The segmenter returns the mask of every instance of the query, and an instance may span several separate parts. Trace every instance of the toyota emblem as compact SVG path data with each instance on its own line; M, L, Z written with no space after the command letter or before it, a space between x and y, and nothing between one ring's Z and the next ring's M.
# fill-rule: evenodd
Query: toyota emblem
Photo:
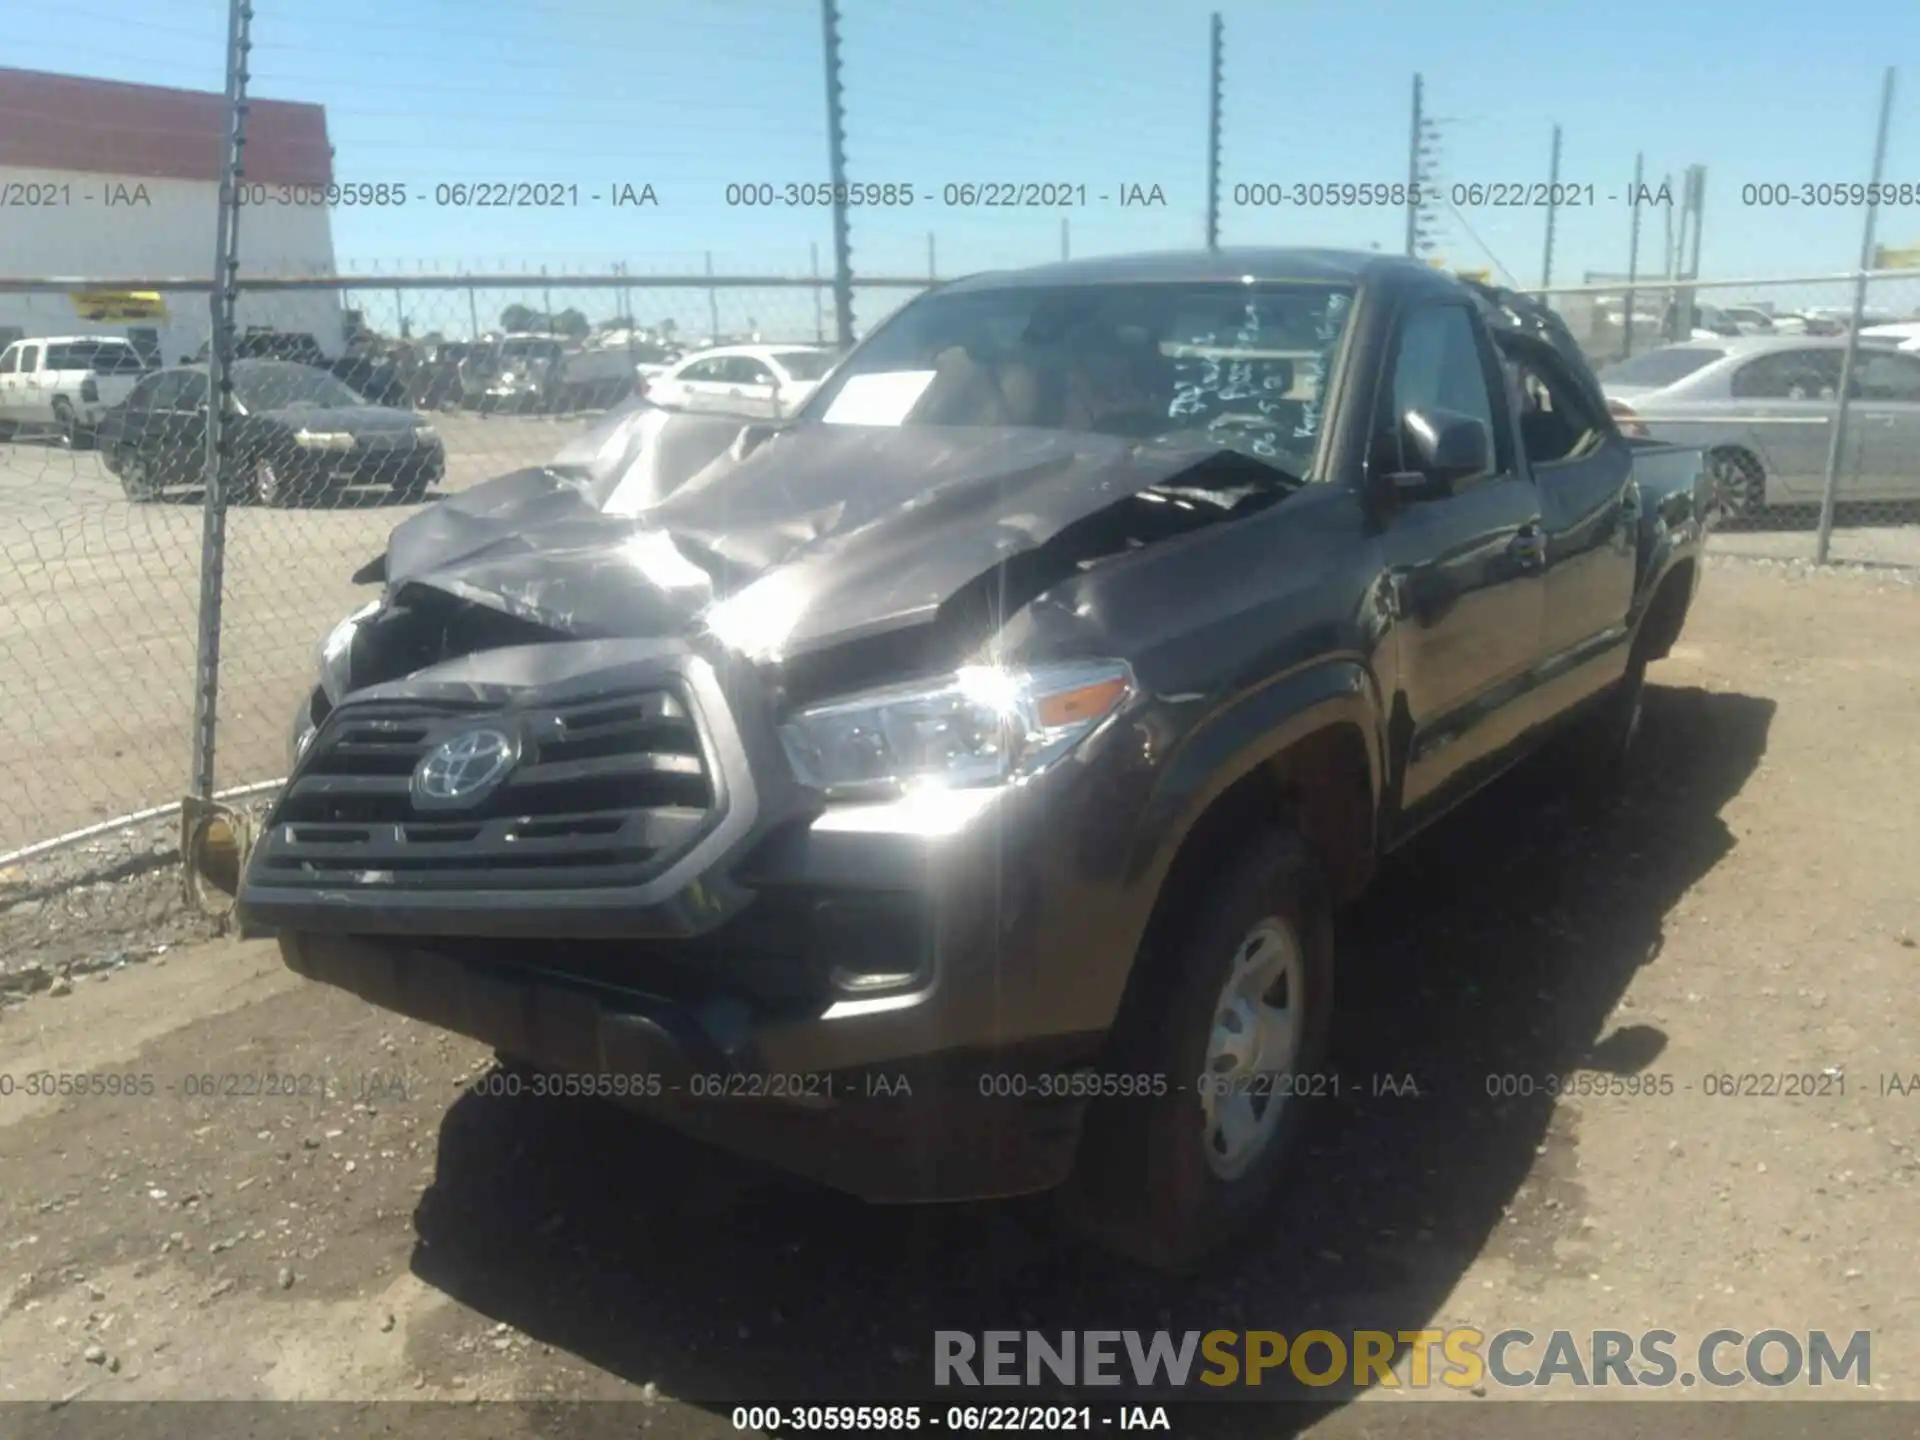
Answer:
M411 787L416 804L424 808L453 808L475 805L501 782L521 757L518 736L500 729L484 728L464 731L447 739L427 754L413 772Z

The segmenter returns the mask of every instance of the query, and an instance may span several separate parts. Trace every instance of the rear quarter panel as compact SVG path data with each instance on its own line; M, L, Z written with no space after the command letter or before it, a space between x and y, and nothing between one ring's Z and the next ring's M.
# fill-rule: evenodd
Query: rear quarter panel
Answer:
M1679 562L1699 559L1712 524L1713 500L1702 447L1676 445L1656 439L1629 439L1633 451L1634 475L1643 497L1633 618L1637 625L1660 584ZM1700 568L1696 562L1693 582L1697 586Z

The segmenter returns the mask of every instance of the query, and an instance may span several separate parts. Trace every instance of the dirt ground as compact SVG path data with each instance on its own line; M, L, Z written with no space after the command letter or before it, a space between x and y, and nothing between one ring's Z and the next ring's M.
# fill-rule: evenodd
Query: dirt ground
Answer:
M1266 1240L1183 1282L1149 1277L1062 1241L1043 1202L880 1211L736 1164L597 1103L495 1098L476 1089L489 1057L476 1047L296 979L266 943L190 942L94 974L58 978L0 1012L0 1254L0 1399L21 1401L182 1399L639 1400L648 1435L733 1434L727 1407L757 1398L923 1396L935 1328L1572 1329L1872 1330L1874 1399L1920 1399L1920 1094L1886 1094L1883 1076L1920 1077L1920 810L1920 593L1910 576L1819 573L1723 559L1713 564L1680 649L1652 677L1638 785L1617 814L1585 826L1544 804L1540 776L1511 776L1395 865L1343 924L1338 1064L1345 1076L1411 1075L1419 1093L1347 1099L1325 1111ZM1670 1074L1673 1093L1614 1098L1491 1097L1488 1076ZM1812 1099L1707 1095L1706 1076L1842 1074L1845 1092ZM295 1098L200 1096L196 1077L273 1072L317 1087ZM42 1071L133 1077L133 1094L32 1098L21 1080ZM1383 1433L1399 1402L1378 1390L1317 1424L1325 1437ZM246 1433L245 1411L194 1420L202 1438ZM1244 1406L1206 1429L1284 1433ZM481 1434L479 1412L452 1410L438 1434Z

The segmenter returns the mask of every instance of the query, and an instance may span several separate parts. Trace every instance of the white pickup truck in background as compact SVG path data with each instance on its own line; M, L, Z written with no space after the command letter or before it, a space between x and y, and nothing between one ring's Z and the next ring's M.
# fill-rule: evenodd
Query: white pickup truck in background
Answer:
M137 348L128 340L110 336L32 338L17 341L0 353L0 439L6 439L23 430L53 428L74 448L86 448L106 410L124 401L148 368Z

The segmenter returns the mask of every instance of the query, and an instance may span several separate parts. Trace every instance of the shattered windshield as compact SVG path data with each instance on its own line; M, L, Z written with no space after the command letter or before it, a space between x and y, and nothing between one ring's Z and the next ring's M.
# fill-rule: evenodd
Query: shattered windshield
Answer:
M1262 459L1294 475L1309 476L1318 452L1327 379L1351 309L1352 287L1300 282L1029 286L936 293L907 306L853 354L842 371L804 409L801 419L851 425L1034 426L1155 441L1214 444Z

